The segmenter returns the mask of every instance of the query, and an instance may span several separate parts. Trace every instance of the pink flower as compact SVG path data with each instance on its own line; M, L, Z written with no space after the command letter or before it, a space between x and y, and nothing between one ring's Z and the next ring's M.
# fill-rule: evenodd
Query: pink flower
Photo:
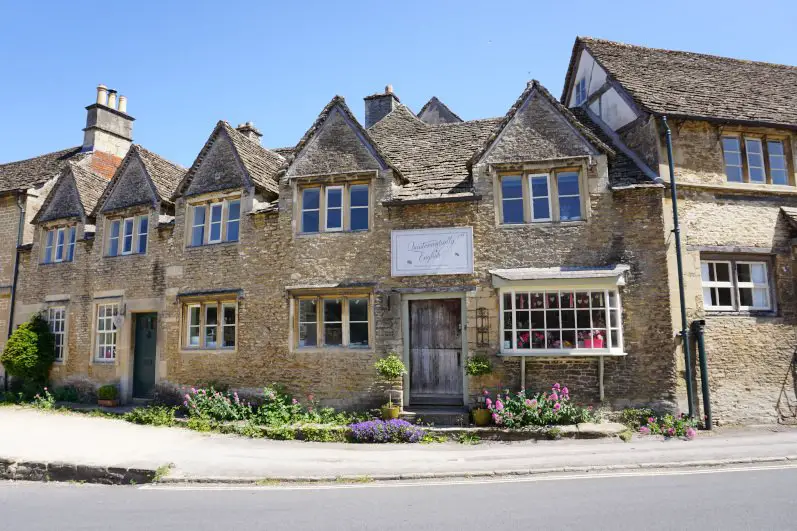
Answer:
M313 401L314 400L314 396L313 394L309 394L307 397L309 401Z
M537 404L537 399L532 399L530 403L531 406L536 406Z
M292 400L292 404L294 404L294 405L298 403L298 400L294 398Z
M655 419L654 417L650 417L647 419L649 424L651 424L655 423Z
M561 386L560 385L559 383L556 383L553 385L553 389L559 390Z
M525 404L527 407L531 407L532 405L533 404L531 399L527 399L525 400Z
M687 438L691 440L692 439L696 436L697 432L692 427L688 427L685 433Z
M560 398L559 397L555 392L551 394L549 398L552 401L556 401Z
M561 408L561 403L557 402L554 406L554 410L557 411Z
M643 426L639 428L639 432L644 435L649 435L651 432L650 428L646 426Z
M502 422L502 420L500 416L495 413L493 415L493 419L496 425L500 425Z
M567 396L569 393L569 391L567 387L563 387L562 390L563 395Z
M485 396L489 396L490 393L489 392L487 389L483 389L482 395L483 394Z
M492 401L488 396L485 401L487 408L490 408L492 405Z
M496 400L495 406L498 411L500 411L504 409L504 405L502 401L499 399L500 400Z

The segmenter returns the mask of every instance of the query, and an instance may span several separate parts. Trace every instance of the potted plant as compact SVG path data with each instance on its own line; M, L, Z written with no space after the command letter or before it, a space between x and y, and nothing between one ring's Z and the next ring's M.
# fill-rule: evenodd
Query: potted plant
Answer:
M476 377L480 377L492 373L492 365L486 356L477 355L469 358L466 363L466 372L469 376ZM482 394L478 407L472 409L473 422L478 426L487 426L490 421L490 412L485 401L489 398L489 392L485 389Z
M104 385L99 388L97 392L98 401L98 405L104 407L116 407L119 405L118 394L118 390L116 386L112 384Z
M381 411L383 420L389 420L398 418L401 409L400 405L394 405L392 399L392 394L395 390L395 384L407 371L402 361L396 353L392 352L387 356L378 360L375 364L376 371L383 382L389 385L388 392L388 403L382 406Z

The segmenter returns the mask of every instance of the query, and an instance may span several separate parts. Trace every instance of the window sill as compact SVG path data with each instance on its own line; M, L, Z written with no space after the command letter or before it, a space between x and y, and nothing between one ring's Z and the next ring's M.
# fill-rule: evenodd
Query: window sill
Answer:
M209 248L214 248L230 246L235 246L239 244L240 240L231 241L212 243L205 244L196 246L188 245L184 248L188 251L199 250Z
M324 235L354 234L360 234L369 233L371 229L366 229L362 230L352 230L330 231L308 232L299 232L295 233L296 238L301 238L316 237Z
M774 318L779 317L778 312L771 310L754 310L750 311L728 310L717 310L707 309L705 312L705 316L710 317L767 317Z
M346 347L295 347L293 350L294 353L308 353L312 354L325 353L343 353L366 352L373 352L374 350L373 346L361 347L348 346Z
M586 219L581 219L579 220L568 220L564 221L560 220L554 221L541 221L518 223L509 224L505 223L500 223L497 227L504 229L510 229L525 228L539 226L557 226L561 225L570 226L575 226L588 223Z
M627 355L627 353L619 350L603 350L597 349L593 350L587 349L557 350L551 349L542 349L531 351L500 351L497 356L504 357L622 357Z
M147 256L147 253L130 253L128 254L106 255L103 256L103 258L108 259L117 259L124 258L139 257L143 257Z
M181 348L180 354L232 354L237 353L237 348L227 348L211 349L189 348Z
M73 260L69 260L69 261L65 260L58 262L40 262L39 265L44 266L55 266L63 264L69 264L74 262L74 258Z
M108 366L117 364L116 363L116 359L93 359L91 364L100 365L108 365Z

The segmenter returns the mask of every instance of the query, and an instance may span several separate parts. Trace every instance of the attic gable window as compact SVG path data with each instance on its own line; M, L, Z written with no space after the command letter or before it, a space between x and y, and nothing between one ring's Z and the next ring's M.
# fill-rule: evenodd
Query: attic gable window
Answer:
M562 169L545 173L531 173L501 176L500 181L500 216L501 224L510 225L539 222L562 221L576 221L584 219L584 212L582 187L580 172L575 169Z
M577 106L583 104L587 99L587 95L586 78L581 78L576 84L576 88L575 95L576 99L575 103Z
M188 241L190 247L197 247L219 243L238 242L240 234L241 198L213 199L203 203L188 205L189 217L189 234Z
M725 171L728 182L759 184L791 185L786 154L788 152L784 139L745 135L727 135L722 137L722 143Z
M60 227L51 229L46 232L44 237L45 241L44 250L43 263L47 264L73 261L76 238L76 226L69 227Z
M367 231L369 227L369 206L370 200L369 187L368 183L350 183L342 185L314 186L305 187L300 190L300 204L299 208L300 218L300 233L309 234L324 232L345 232Z
M140 216L115 219L109 220L107 224L106 252L106 256L111 257L122 255L145 254L147 250L148 230L149 220L147 215L140 215Z

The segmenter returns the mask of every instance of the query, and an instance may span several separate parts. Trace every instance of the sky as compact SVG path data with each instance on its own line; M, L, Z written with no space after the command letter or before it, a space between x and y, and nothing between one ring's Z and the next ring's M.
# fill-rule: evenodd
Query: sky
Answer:
M128 113L135 117L133 141L181 165L189 167L220 118L236 125L250 120L261 130L265 147L294 146L335 94L343 96L361 123L364 112L363 97L383 90L390 83L401 102L417 112L429 98L435 95L466 120L504 115L530 79L537 79L559 97L576 35L583 35L654 47L686 50L797 66L797 2L790 0L759 2L728 0L612 1L434 1L222 1L28 1L0 0L0 164L82 144L86 106L94 102L99 82L128 97Z

